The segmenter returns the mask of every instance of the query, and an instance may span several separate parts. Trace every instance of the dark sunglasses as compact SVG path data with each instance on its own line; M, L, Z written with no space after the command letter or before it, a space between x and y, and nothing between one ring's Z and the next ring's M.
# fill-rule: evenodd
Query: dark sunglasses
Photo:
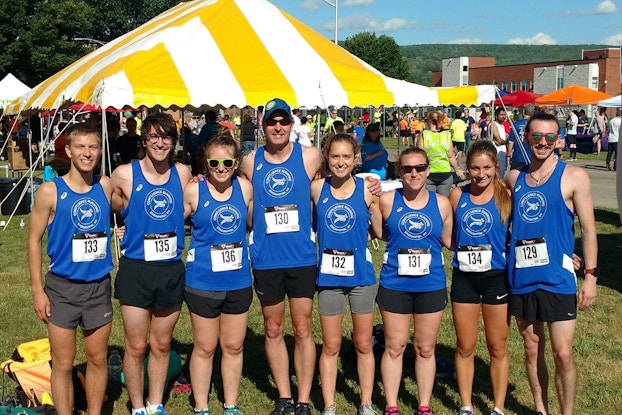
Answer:
M553 133L549 133L545 134L536 132L532 133L528 133L528 137L535 143L540 142L543 137L545 138L548 143L554 143L557 139L557 134Z
M408 174L412 173L413 168L417 173L420 173L424 171L428 168L428 164L423 163L425 164L408 165L404 165L400 166L400 171L404 174Z
M235 165L236 159L218 159L212 158L214 159L207 159L207 163L209 168L213 169L217 169L221 163L222 163L225 168L227 169L231 169Z
M269 126L275 126L277 123L281 125L282 126L286 126L291 124L292 122L293 121L289 118L283 118L279 120L273 118L268 120L267 119L266 124Z

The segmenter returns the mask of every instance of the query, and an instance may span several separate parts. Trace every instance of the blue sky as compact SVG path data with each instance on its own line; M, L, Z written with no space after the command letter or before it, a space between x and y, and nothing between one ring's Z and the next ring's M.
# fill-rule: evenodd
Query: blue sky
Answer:
M362 31L374 32L378 35L385 34L394 38L399 45L440 43L477 44L603 44L618 46L622 44L622 0L538 0L474 2L465 1L393 0L338 0L338 39L343 40ZM268 0L273 4L332 40L334 35L335 8L321 0ZM333 5L336 0L329 0Z

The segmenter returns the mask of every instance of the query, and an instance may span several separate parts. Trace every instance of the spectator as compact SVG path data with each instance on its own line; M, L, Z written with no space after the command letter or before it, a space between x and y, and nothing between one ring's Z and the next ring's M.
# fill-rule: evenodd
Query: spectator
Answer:
M616 112L616 116L612 118L609 122L608 149L606 159L606 171L612 171L610 170L616 171L616 165L618 144L622 121L622 109L618 108ZM613 168L609 165L613 157Z
M387 171L388 153L381 141L379 135L379 126L375 123L370 123L367 127L363 142L361 153L362 164L361 171L377 174L381 180L386 180Z
M458 164L454 152L449 131L440 131L441 114L439 111L432 110L427 114L428 128L422 132L422 137L418 140L417 147L423 149L426 153L429 160L429 171L426 175L426 185L428 190L434 191L444 196L448 196L454 182L452 171L452 167L460 179L465 179L464 173Z

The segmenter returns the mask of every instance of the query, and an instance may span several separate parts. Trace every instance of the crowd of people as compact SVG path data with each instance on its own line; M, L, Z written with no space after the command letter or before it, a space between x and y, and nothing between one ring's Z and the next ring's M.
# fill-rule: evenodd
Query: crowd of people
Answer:
M572 350L578 312L594 304L598 274L596 233L589 178L584 170L554 158L561 131L555 115L524 111L529 116L516 140L530 160L504 177L508 138L499 131L489 140L466 139L467 125L474 125L466 111L462 125L452 125L440 110L427 115L428 127L398 157L397 168L403 187L382 193L379 179L353 177L361 145L355 134L333 131L320 150L292 138L297 115L285 101L275 98L267 103L260 119L266 145L244 152L227 128L217 130L198 148L195 167L205 174L194 176L186 165L173 161L180 128L167 113L150 114L141 122L138 158L116 168L110 177L94 175L102 150L100 130L88 124L74 124L65 132L68 173L40 186L35 198L27 240L35 314L47 324L52 350L52 393L58 414L69 415L72 409L71 372L76 353L76 329L84 333L88 413L100 414L107 382L106 353L112 322L112 298L119 300L125 338L123 366L132 415L165 415L164 397L173 331L185 302L189 309L194 348L189 362L195 415L210 415L209 394L215 350L220 342L224 415L237 415L245 336L254 287L263 314L266 358L279 396L270 415L311 415L310 399L317 357L312 330L316 292L322 333L319 373L325 415L336 415L337 366L348 300L360 391L358 415L374 415L375 358L371 339L377 304L384 325L385 349L379 364L385 399L384 415L398 415L404 353L413 332L417 394L416 415L432 415L431 400L435 381L437 337L448 298L443 248L453 251L450 298L456 335L455 367L460 399L459 415L473 415L472 395L479 314L483 315L487 347L490 355L491 415L503 415L509 375L508 334L513 315L524 341L526 369L537 414L548 415L549 408L544 326L549 327L559 405L563 415L572 414L577 382ZM111 278L110 211L122 215L125 227L119 234L122 254L114 283ZM368 122L362 142L363 161L385 157L386 149L378 146L378 123ZM378 285L368 246L369 237L387 241ZM469 181L464 187L445 186L452 168L463 180L455 152L465 153ZM295 394L291 383L289 350L285 338L285 318L289 315L294 336L293 367L296 378ZM582 231L582 259L575 256L573 225L577 215ZM44 280L42 273L42 240L47 229L50 269ZM185 262L182 258L186 218L191 220L192 235ZM505 111L499 110L487 128L501 129ZM579 286L574 272L584 264L585 277Z

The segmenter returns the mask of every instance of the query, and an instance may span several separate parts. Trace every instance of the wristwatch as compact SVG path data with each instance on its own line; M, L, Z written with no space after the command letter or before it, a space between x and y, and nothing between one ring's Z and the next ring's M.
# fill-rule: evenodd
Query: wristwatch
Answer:
M585 275L589 274L595 277L596 278L598 278L600 274L600 272L599 268L595 267L596 268L587 269L586 268L584 273Z

